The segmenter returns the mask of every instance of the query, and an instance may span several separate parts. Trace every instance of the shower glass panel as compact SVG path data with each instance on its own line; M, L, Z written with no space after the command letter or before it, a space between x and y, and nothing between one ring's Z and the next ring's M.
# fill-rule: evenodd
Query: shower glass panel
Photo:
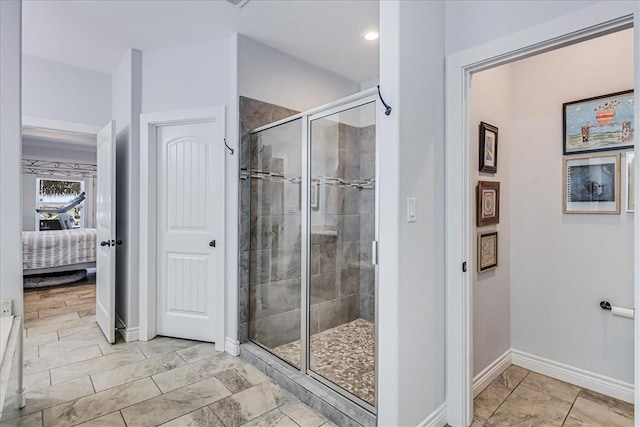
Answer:
M372 262L372 244L376 239L375 196L375 169L376 161L375 126L376 114L375 101L318 118L310 120L310 174L309 197L310 212L309 231L309 319L308 362L310 371L374 407L376 375L375 315L376 269Z
M249 306L249 339L270 350L296 367L300 367L300 354L277 352L279 348L293 342L300 342L302 313L301 308L301 227L302 119L295 120L252 134L251 138L250 233Z

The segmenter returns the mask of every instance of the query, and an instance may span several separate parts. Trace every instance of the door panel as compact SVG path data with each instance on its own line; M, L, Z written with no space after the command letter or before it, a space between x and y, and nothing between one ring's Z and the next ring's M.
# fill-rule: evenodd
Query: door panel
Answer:
M115 177L116 157L115 134L115 122L111 121L97 136L97 182L96 201L97 255L96 260L97 266L96 289L96 320L107 340L112 344L115 340L115 272L116 258L115 254L116 216L116 186Z
M218 138L222 124L210 121L201 123L165 125L157 127L157 141L160 147L160 154L158 158L158 306L158 334L175 337L211 341L215 339L215 290L223 286L224 279L223 250L218 243L223 240L224 206L224 155L222 138Z

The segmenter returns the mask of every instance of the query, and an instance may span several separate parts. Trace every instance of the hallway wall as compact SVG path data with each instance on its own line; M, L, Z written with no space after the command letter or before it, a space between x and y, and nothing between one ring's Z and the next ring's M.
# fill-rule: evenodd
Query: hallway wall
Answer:
M478 73L473 75L470 98L470 178L469 188L473 190L469 200L471 233L469 243L471 257L469 264L469 271L472 275L473 291L473 373L474 377L511 348L510 253L510 149L514 140L511 131L511 87L512 83L510 65L506 65ZM476 227L476 189L478 181L500 182L499 224L481 227ZM482 121L498 127L497 173L479 172L479 123ZM477 273L477 232L498 231L498 268L481 273Z
M512 336L513 348L630 383L633 383L633 322L628 319L617 318L600 309L599 302L607 298L613 305L633 307L633 214L625 212L626 179L621 178L621 215L563 214L562 103L633 88L633 34L631 29L567 48L527 59L512 64L512 133L513 149L511 159L511 248Z

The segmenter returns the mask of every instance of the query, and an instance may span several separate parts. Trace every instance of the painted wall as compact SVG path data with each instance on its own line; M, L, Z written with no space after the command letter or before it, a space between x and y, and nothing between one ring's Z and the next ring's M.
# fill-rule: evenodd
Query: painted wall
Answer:
M0 1L0 77L0 148L0 218L14 218L14 221L0 221L0 294L2 299L12 300L14 314L21 315L23 311L22 264L21 249L22 245L21 230L21 209L20 178L21 140L21 17L22 5L20 0Z
M304 111L336 100L346 96L360 91L360 84L336 74L289 55L279 50L263 44L245 36L238 35L238 83L239 95L248 97L299 111Z
M488 42L539 24L601 2L580 0L558 0L541 2L537 0L504 1L500 0L446 0L446 55Z
M65 162L74 162L96 164L96 148L65 144L58 144L54 147L45 148L43 142L31 140L23 136L22 149L22 159L51 160ZM22 174L22 231L33 231L37 230L36 219L37 178L48 178L48 175ZM85 227L90 228L95 228L95 208L94 179L90 177L69 178L84 181L87 198L84 203ZM53 177L59 179L63 177Z
M63 121L104 126L111 118L111 75L27 55L23 55L23 115Z
M500 221L498 225L476 228L476 196L474 190L469 201L471 222L470 227L471 232L469 244L471 249L471 257L469 264L469 271L472 276L473 298L473 375L475 376L511 348L510 258L510 150L513 139L510 131L511 117L511 81L510 66L506 65L475 74L472 78L470 98L470 127L472 137L470 141L470 188L475 190L478 180L500 182ZM497 173L493 174L479 171L479 124L482 120L499 128L498 139L498 158ZM499 239L498 250L499 266L495 269L477 274L477 232L487 232L497 230Z
M116 238L122 240L123 244L116 247L116 314L123 326L130 332L139 326L139 277L138 264L139 242L139 134L139 122L141 99L142 53L130 48L124 56L112 76L112 100L113 109L111 114L116 123Z
M620 215L562 214L562 103L633 88L633 37L631 29L557 51L548 53L512 64L511 201L512 210L511 238L512 343L516 349L627 382L633 383L633 321L617 318L599 308L598 303L605 298L615 305L633 307L633 215L622 210ZM622 179L621 201L626 199L626 188Z
M211 40L205 42L168 48L144 51L142 62L142 113L226 106L226 143L236 149L238 137L237 50L237 34L229 37ZM226 207L225 248L226 264L225 268L226 298L226 335L231 342L237 341L238 313L237 307L238 225L238 156L226 155L225 209Z
M379 113L378 120L380 209L379 319L379 347L390 351L379 351L378 384L378 426L414 426L420 424L445 402L444 223L444 71L445 5L443 1L427 2L380 2L380 84L384 98L394 109L389 117ZM417 198L417 219L415 223L406 223L406 200L409 196Z

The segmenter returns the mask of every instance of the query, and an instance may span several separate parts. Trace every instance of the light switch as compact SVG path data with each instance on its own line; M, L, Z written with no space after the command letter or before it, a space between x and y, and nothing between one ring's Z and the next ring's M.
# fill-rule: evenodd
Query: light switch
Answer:
M415 222L416 220L416 198L407 198L407 222Z

